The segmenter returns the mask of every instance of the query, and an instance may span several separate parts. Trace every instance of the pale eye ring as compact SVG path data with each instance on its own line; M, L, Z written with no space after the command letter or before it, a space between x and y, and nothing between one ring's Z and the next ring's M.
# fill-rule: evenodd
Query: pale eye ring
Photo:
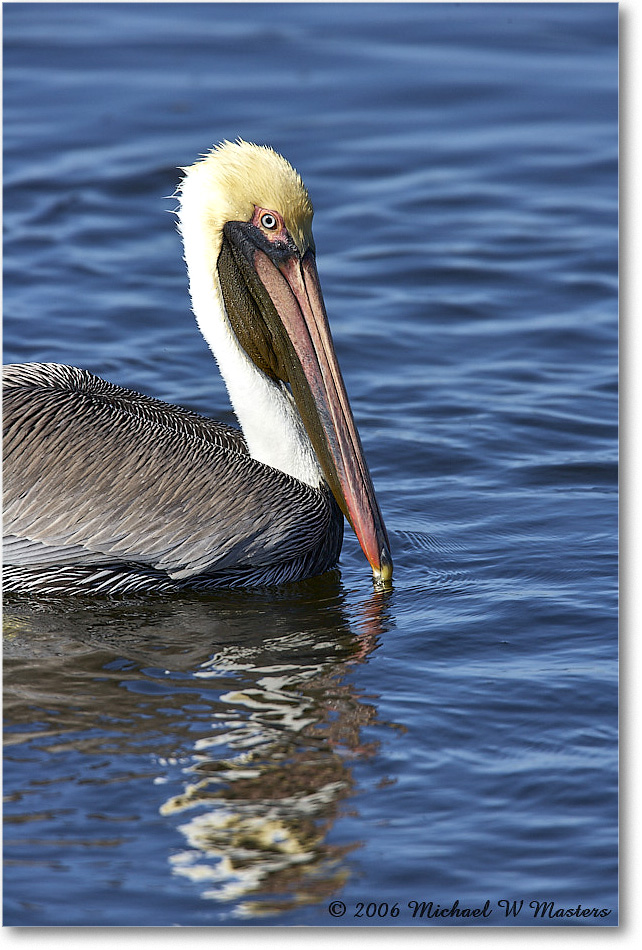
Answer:
M267 212L262 214L260 220L261 224L265 229L269 231L275 231L278 227L278 223L277 219L274 214Z

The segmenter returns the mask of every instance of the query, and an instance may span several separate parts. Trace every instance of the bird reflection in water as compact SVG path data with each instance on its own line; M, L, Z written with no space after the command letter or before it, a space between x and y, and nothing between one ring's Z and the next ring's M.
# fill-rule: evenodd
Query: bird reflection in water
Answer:
M196 675L204 679L237 673L245 684L220 696L225 708L216 714L217 732L195 743L194 762L187 768L192 779L184 793L170 798L161 809L164 816L196 811L180 828L189 847L171 857L174 872L202 886L202 897L235 904L234 916L255 917L283 912L296 906L321 902L340 889L350 875L345 856L359 846L358 842L330 843L327 838L355 786L350 763L374 756L379 743L361 741L362 727L378 723L376 706L364 701L356 688L344 678L352 665L366 661L385 625L385 593L376 592L362 605L361 636L349 644L350 657L337 664L337 656L345 655L346 643L300 632L263 645L269 649L271 662L257 667L249 651L233 647L215 654Z
M62 830L55 808L29 845L36 857L49 840L72 865L81 839L88 853L96 850L94 805L78 796L83 772L91 768L91 787L100 790L102 813L117 822L109 863L114 877L135 847L144 861L149 836L168 841L166 871L233 916L255 918L322 901L342 887L350 873L350 854L360 846L352 825L336 820L349 814L355 785L352 764L377 756L377 743L362 739L365 726L389 726L378 719L375 696L364 697L354 674L376 649L379 637L393 626L387 592L372 592L365 602L345 592L335 572L278 591L70 605L64 604L6 613L5 722L13 745L7 751L7 791L25 804L12 806L23 822L31 813L30 800L42 811L51 802L44 792L29 794L37 776L21 764L25 748L35 743L59 803L74 803ZM118 819L125 799L129 814ZM157 796L166 786L166 801Z

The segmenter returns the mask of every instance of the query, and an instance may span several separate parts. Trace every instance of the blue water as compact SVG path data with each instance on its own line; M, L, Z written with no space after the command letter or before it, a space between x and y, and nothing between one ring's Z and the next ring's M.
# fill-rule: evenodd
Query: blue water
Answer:
M217 369L192 320L171 197L179 172L216 141L238 137L272 144L299 168L314 199L318 264L339 358L391 537L396 574L391 596L373 593L367 565L352 535L346 538L339 572L269 593L5 605L5 924L508 926L613 926L617 921L616 848L617 5L607 4L218 5L220 4L5 4L5 361L52 360L85 367L113 381L233 422ZM447 909L486 909L486 916L426 917L429 902ZM580 906L588 916L550 916ZM424 917L413 917L413 902L425 902ZM331 916L335 901L345 904L345 916ZM554 901L538 916L532 901Z

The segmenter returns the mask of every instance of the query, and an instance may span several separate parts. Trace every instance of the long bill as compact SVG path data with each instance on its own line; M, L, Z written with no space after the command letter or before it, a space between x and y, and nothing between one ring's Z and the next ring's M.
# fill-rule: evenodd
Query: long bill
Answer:
M261 249L255 249L253 267L271 300L296 357L287 361L287 379L309 435L329 484L342 511L349 521L372 568L375 582L379 586L389 586L393 570L389 541L334 349L313 252L309 249L301 259L298 253L272 258Z

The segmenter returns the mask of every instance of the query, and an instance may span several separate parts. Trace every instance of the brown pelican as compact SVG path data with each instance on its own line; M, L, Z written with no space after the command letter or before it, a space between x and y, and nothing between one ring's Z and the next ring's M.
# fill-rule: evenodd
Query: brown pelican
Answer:
M239 141L222 143L185 172L178 190L178 215L196 320L217 361L242 431L109 383L81 369L48 362L6 367L4 388L5 590L46 594L149 591L275 585L319 574L337 566L346 515L372 568L376 586L388 586L393 572L388 540L334 350L317 273L311 225L313 209L303 182L291 165L272 149Z

